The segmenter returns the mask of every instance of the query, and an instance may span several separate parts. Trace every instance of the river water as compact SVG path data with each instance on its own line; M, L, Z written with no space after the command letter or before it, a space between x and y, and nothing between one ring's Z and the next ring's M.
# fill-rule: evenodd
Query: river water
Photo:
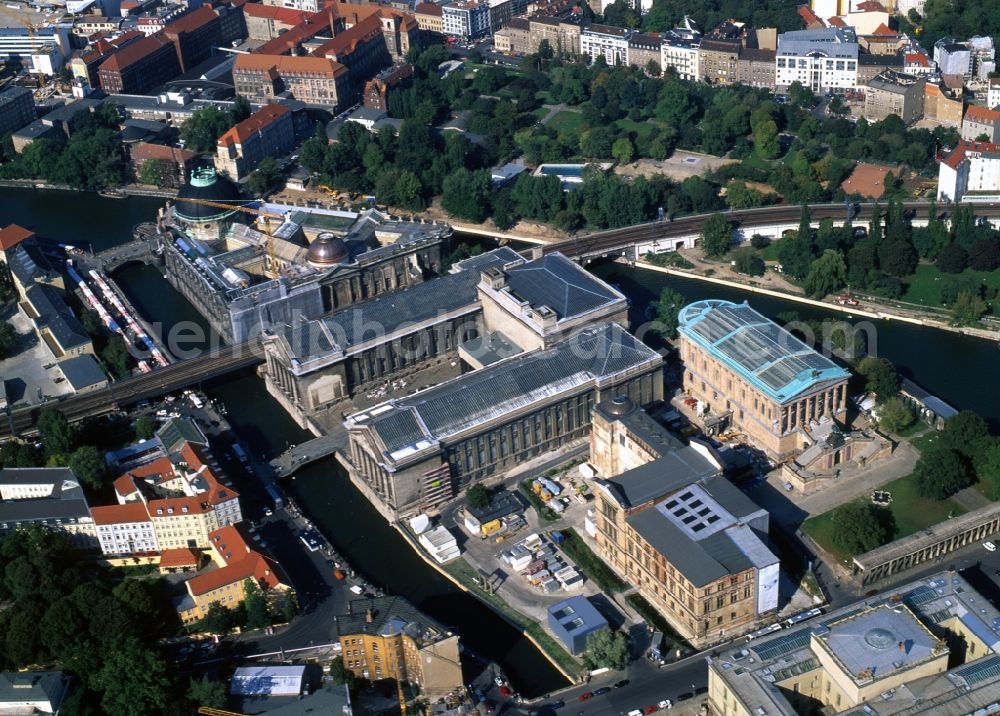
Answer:
M353 487L336 461L328 460L303 469L287 487L344 556L372 582L407 598L442 622L455 628L469 647L501 664L522 694L537 695L563 685L562 677L523 636L478 601L458 590L419 559ZM901 372L954 406L973 409L997 425L1000 419L995 390L989 387L998 355L997 343L892 321L874 321L875 352L893 361ZM146 198L106 199L92 194L0 188L0 227L12 221L29 227L45 238L76 244L90 243L96 251L129 240L134 224L152 219L163 200ZM227 404L230 420L242 439L260 454L269 457L308 437L265 392L261 380L246 373L209 386L209 393ZM594 271L619 285L637 307L643 307L668 285L690 299L719 298L737 301L749 300L754 307L770 317L793 309L804 318L844 318L841 313L652 272L607 263ZM144 317L167 328L183 320L206 324L189 303L161 279L155 267L127 267L115 277Z

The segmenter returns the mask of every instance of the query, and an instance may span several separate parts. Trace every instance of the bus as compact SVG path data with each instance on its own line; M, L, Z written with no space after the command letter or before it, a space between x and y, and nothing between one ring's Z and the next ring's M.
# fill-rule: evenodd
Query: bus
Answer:
M232 448L233 452L239 460L241 462L245 464L248 462L248 457L246 453L241 446L237 443L233 443Z

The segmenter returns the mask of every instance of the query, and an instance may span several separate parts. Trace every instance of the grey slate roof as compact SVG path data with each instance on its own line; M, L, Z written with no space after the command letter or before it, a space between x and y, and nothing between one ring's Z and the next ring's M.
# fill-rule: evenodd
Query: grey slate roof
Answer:
M11 485L19 485L49 483L56 484L68 480L76 482L76 477L72 470L66 467L55 467L53 468L6 468L0 469L0 484Z
M93 356L88 354L84 354L61 361L58 365L60 370L72 388L77 391L96 385L106 385L107 377Z
M26 671L22 672L0 672L0 711L4 711L8 704L22 703L26 701L49 704L45 711L32 713L56 713L66 695L70 677L59 671Z
M508 246L504 246L492 251L468 258L458 262L452 266L451 271L453 273L461 270L479 272L491 267L501 267L505 264L510 262L522 260L522 256L513 249Z
M616 496L622 506L628 508L634 508L678 490L692 483L718 475L718 468L688 445L665 453L663 457L627 471L614 478L602 481L603 485Z
M335 617L337 632L341 636L361 634L374 635L407 632L420 646L440 640L449 634L448 629L419 610L404 598L395 596L385 596L351 600L348 605L348 614ZM367 617L370 610L374 620L369 624Z
M65 351L90 342L90 338L61 296L58 290L50 286L41 284L34 284L25 291L25 296L40 315L36 322L39 327L47 327Z
M172 419L165 423L160 429L156 431L156 435L167 452L173 452L184 442L207 446L209 441L199 427L190 419L184 418L182 419Z
M390 408L368 419L390 453L423 441L443 440L486 422L509 414L560 393L574 390L631 369L659 362L660 356L616 324L609 324L583 331L549 349L517 356L451 380L406 398L388 402ZM412 421L398 417L400 411L413 414Z
M55 484L53 496L46 498L11 500L0 501L0 523L12 524L37 522L45 520L78 520L91 517L90 510L82 489L77 483L64 489L62 483ZM72 476L72 472L62 468L67 472Z
M560 319L571 318L617 301L624 301L623 297L608 285L590 274L579 265L559 253L553 253L506 270L507 284L514 295L535 307L546 306L554 310Z

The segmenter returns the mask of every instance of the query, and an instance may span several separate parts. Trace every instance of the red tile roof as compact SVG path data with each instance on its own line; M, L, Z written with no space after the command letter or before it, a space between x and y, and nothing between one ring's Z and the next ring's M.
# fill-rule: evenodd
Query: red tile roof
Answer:
M837 16L833 16L827 20L827 24L831 26L836 27L844 28L848 27L847 23L841 18Z
M12 223L0 230L0 250L7 251L23 241L28 239L34 237L35 233L27 229L16 224Z
M253 552L239 561L194 577L186 582L187 588L192 596L199 596L231 584L241 583L249 578L255 579L264 589L274 588L282 584L281 579L277 573L277 565L259 553Z
M270 55L279 55L288 54L303 43L322 33L332 37L335 33L335 23L338 17L335 9L331 7L326 10L310 14L305 20L277 37L256 48L253 54Z
M166 45L172 47L172 43L158 35L154 34L127 45L118 52L113 54L100 66L99 70L105 70L121 72L159 50Z
M995 154L1000 155L1000 145L986 142L980 142L960 140L957 146L945 157L940 162L953 169L957 170L960 163L966 158L967 154L973 152Z
M313 51L314 56L337 58L342 58L353 53L360 42L367 42L376 37L380 36L382 31L380 18L376 15L370 15L348 29L339 34Z
M929 60L928 56L922 53L906 53L904 57L904 62L907 64L917 64L925 67L929 67Z
M347 68L341 64L323 57L305 56L291 56L270 54L266 55L256 54L238 54L234 66L234 73L242 71L252 71L268 73L287 74L313 74L333 78L346 72Z
M841 184L841 188L848 195L856 193L864 197L876 199L881 198L884 191L884 183L885 175L890 172L898 176L901 169L867 163L858 163L850 176Z
M898 34L890 28L884 23L880 23L873 33L875 35L890 36L894 36Z
M125 504L92 507L90 512L96 525L118 524L142 522L151 522L146 507L142 502L133 502Z
M433 3L418 3L414 9L415 13L424 15L440 17L443 15L443 8L441 5Z
M967 120L982 124L994 125L1000 120L1000 111L976 105L968 105L963 121Z
M796 9L799 15L807 26L810 26L816 24L822 24L822 22L818 16L812 11L808 5L801 5Z
M229 146L246 142L250 137L268 127L276 121L291 113L286 106L275 104L267 104L230 129L218 138L218 144Z
M130 149L132 160L137 162L152 159L164 160L178 164L184 164L196 158L197 154L189 150L159 144L144 142L139 142Z
M886 8L881 3L874 0L867 0L855 6L854 11L857 12L887 12Z
M288 25L297 25L305 21L310 17L311 13L306 12L293 9L260 4L256 2L247 3L243 6L244 14L251 17L264 19L268 19Z
M209 535L210 544L225 564L229 564L239 561L253 551L242 533L236 526L231 525L212 531Z
M179 516L208 513L211 509L210 505L200 496L187 496L158 498L149 501L149 515L155 519L164 519Z
M197 9L182 16L176 20L166 25L163 31L165 34L173 36L182 33L187 33L196 31L218 18L218 14L208 5L202 5Z
M160 568L196 566L200 563L200 555L194 551L188 548L172 548L161 552L159 564Z

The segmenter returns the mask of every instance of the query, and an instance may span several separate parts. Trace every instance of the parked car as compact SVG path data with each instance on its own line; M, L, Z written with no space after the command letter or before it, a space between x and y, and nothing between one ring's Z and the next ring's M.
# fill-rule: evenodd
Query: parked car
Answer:
M603 687L596 689L593 693L594 696L599 696L610 692L612 688L608 687Z
M648 705L642 709L643 714L647 715L655 713L659 708L655 705Z
M628 685L629 685L630 681L631 680L626 679L622 679L614 684L614 688L618 689L623 688Z
M982 546L987 550L991 552L996 551L997 547L993 541L985 541Z
M658 707L661 709L668 709L672 708L672 701L669 699L665 699L658 702Z
M550 704L551 708L555 710L561 709L565 706L565 702L562 700L558 700Z
M588 691L583 693L578 697L579 702L580 701L584 701L588 700L593 697L594 693Z

